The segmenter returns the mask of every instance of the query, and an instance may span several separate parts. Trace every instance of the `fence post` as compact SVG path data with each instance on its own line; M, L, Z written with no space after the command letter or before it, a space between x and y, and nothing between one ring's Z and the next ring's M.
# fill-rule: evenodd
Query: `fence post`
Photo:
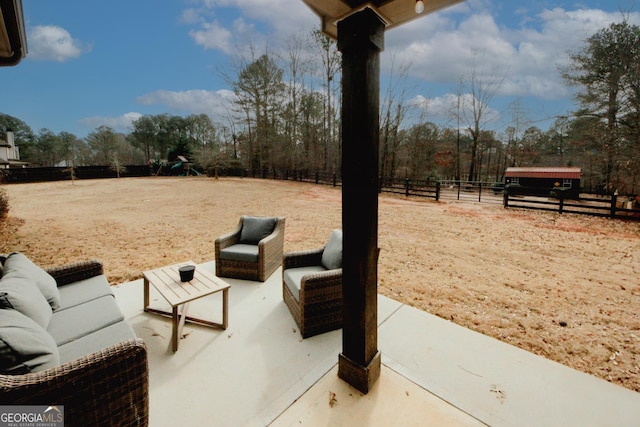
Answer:
M436 191L435 200L438 201L439 201L440 197L441 184L440 181L437 181L436 184Z
M508 208L509 192L508 188L504 187L506 188L503 191L503 206L504 208Z
M482 186L482 181L479 182L479 187L478 202L481 202Z
M611 197L610 216L612 218L614 218L616 213L617 195L615 192Z
M337 176L335 172L333 175L333 187L336 187L337 185Z
M460 200L461 184L461 180L458 180L457 183L457 200Z
M315 173L315 184L318 184L319 182L319 173L317 170Z
M405 196L408 197L409 197L409 179L407 178L405 178Z
M559 201L559 214L562 214L563 212L564 198L562 194L560 194Z

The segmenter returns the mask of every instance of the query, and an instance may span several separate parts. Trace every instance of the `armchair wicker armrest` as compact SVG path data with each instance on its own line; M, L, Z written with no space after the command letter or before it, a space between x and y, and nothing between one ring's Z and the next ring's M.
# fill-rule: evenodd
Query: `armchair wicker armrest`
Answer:
M283 262L283 269L302 267L314 265L320 265L324 248L324 247L314 250L301 251L295 252L290 252L284 255Z
M242 222L240 222L234 231L228 233L218 237L215 241L215 249L217 254L219 254L219 251L235 244L239 243L240 235L242 227Z
M285 218L277 218L276 224L272 233L263 239L258 243L259 251L259 260L261 260L259 267L258 280L265 281L282 263L283 257Z
M0 401L6 404L64 405L65 417L65 426L103 426L112 425L147 426L149 417L148 384L148 364L146 347L142 339L130 339L94 353L45 371L21 375L0 375Z
M104 273L102 261L97 260L87 260L53 267L45 268L45 270L55 279L58 286L63 286L67 284L86 279L103 274Z

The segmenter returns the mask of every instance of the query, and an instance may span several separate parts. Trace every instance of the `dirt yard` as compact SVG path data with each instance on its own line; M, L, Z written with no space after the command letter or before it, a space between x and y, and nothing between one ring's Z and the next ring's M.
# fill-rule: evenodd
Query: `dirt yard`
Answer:
M381 195L379 205L379 289L382 294L545 357L640 392L640 223L509 209L496 205L438 202ZM199 263L214 259L214 238L233 229L241 214L286 216L285 252L315 248L325 243L332 229L341 227L341 189L295 182L240 179L182 178L139 178L123 179L5 185L11 208L2 233L1 252L22 251L43 267L90 258L101 259L112 284L141 278L141 271L190 259Z

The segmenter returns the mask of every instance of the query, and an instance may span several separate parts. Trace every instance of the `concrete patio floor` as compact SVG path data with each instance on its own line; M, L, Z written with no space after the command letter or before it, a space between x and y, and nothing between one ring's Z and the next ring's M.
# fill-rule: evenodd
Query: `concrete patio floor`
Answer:
M364 395L337 378L337 362L341 347L341 330L302 340L294 321L282 300L281 270L277 270L265 283L229 279L229 328L222 330L186 324L176 354L170 348L171 328L169 319L143 311L143 290L142 279L113 287L118 302L137 335L145 340L148 348L150 372L150 426L218 426L412 426L640 426L640 394L577 371L480 334L383 296L378 299L378 347L382 354L382 376L368 395ZM221 321L221 295L216 294L191 304L190 314ZM151 304L161 308L168 308L161 296L151 290ZM215 273L213 261L198 266Z

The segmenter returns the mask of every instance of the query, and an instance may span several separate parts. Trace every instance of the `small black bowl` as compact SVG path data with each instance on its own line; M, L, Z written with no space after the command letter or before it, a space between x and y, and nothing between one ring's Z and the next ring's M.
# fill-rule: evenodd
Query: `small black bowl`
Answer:
M185 266L179 267L179 271L180 277L181 282L187 282L192 280L194 276L195 269L195 265L189 265Z

